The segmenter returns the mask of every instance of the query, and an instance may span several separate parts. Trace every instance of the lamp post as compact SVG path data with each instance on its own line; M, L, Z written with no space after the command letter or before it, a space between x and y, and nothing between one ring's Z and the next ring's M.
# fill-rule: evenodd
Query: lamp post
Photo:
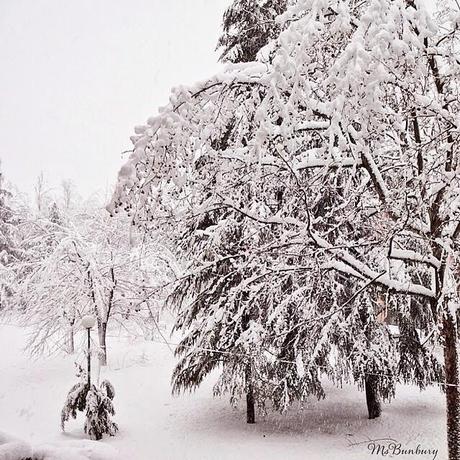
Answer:
M82 318L81 323L83 327L87 330L87 379L88 389L90 389L91 383L91 367L90 344L90 332L91 328L95 325L95 317L92 315L87 315Z

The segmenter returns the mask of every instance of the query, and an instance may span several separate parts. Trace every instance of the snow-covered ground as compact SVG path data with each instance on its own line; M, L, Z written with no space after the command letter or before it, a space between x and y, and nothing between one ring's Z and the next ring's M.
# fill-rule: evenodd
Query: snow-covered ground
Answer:
M372 460L383 456L369 450L369 440L391 438L401 443L401 449L413 449L414 453L395 455L396 459L446 459L444 410L444 397L436 387L423 392L414 387L399 387L396 399L389 405L385 405L382 418L371 421L367 419L364 395L352 387L336 388L329 386L327 398L321 402L313 400L302 409L292 410L286 415L269 414L254 425L246 425L243 405L238 409L231 409L226 398L216 399L212 397L212 377L195 393L172 398L170 391L170 378L174 360L171 350L165 344L109 337L109 365L101 377L110 379L117 391L114 403L117 413L115 419L121 430L115 438L106 438L94 447L92 442L75 442L85 438L82 419L69 423L66 433L60 431L60 412L67 392L75 381L73 361L83 356L62 356L32 360L22 353L25 340L24 331L14 326L2 325L0 331L0 460L9 459L1 449L2 439L1 432L19 438L38 450L45 452L48 447L54 452L74 450L73 459L83 459L86 452L90 458L105 460L110 457L132 460L195 459L307 459ZM421 449L438 449L437 454L417 454L417 445ZM68 458L55 454L54 460Z

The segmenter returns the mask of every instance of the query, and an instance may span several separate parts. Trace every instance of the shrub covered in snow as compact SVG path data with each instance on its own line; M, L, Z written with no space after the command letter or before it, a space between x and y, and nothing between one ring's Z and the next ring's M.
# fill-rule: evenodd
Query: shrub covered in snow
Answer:
M115 395L114 389L111 383L107 380L103 381L99 388L94 385L89 386L84 380L74 385L69 392L66 401L61 413L61 426L64 431L65 424L71 417L76 419L77 411L85 412L86 418L84 428L84 432L88 434L91 439L100 440L105 433L113 437L118 430L118 426L110 419L115 413L112 401Z
M112 401L115 395L114 389L112 385L109 381L106 380L102 382L100 389L93 385L86 396L86 420L84 429L91 439L100 440L105 433L113 437L118 430L117 424L112 421L111 418L115 413Z

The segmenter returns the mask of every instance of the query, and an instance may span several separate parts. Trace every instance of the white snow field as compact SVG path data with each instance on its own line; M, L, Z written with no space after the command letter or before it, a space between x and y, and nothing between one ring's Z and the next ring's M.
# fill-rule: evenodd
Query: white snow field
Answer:
M32 452L42 460L97 460L120 459L136 460L237 459L301 459L314 460L327 459L354 460L383 458L382 451L372 453L369 441L390 438L401 444L399 454L385 458L410 459L443 459L447 457L445 445L444 397L436 386L422 392L413 387L399 387L394 402L385 406L380 419L368 420L364 394L353 387L335 388L328 384L327 398L321 401L311 400L301 411L298 407L283 415L270 413L253 425L246 425L244 406L232 410L226 398L216 399L212 396L212 377L197 392L177 397L171 397L170 378L175 359L166 345L154 342L136 341L113 337L108 338L109 364L100 376L113 382L116 393L114 404L117 412L115 419L120 429L117 436L96 442L86 440L81 417L69 424L65 434L60 430L60 412L68 391L75 381L74 360L82 360L82 355L49 357L33 360L22 352L26 337L23 330L14 326L1 325L0 333L0 460L20 459L23 451ZM13 437L23 442L8 443Z

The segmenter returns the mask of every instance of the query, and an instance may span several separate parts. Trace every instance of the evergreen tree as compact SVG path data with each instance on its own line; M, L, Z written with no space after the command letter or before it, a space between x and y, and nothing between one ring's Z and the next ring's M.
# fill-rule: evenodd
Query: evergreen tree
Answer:
M18 220L9 204L12 194L5 188L4 184L3 173L0 171L0 260L4 266L13 262L18 256L18 251L16 247L17 244L15 240L15 224L17 224Z
M219 59L223 62L231 62L235 63L252 61L256 59L257 54L261 48L268 44L270 40L276 38L281 30L280 24L276 22L276 17L286 11L287 4L287 0L233 0L232 5L225 11L223 19L223 32L218 41L217 48L222 48L222 53Z
M24 256L20 247L20 239L18 229L18 225L20 221L18 215L12 208L10 203L12 196L11 192L5 188L3 174L0 170L0 310L5 309L12 297L16 277L14 272L15 264L19 262Z
M247 279L258 274L262 258L249 257L250 251L248 239L258 237L253 228L247 228L238 216L229 214L224 217L217 212L208 214L195 222L194 226L186 230L189 235L182 244L199 247L201 256L187 267L188 274L181 278L169 299L178 313L174 328L185 334L176 350L176 355L180 358L173 374L173 392L196 389L211 371L218 368L221 374L214 388L214 395L230 394L230 401L233 406L244 396L246 400L246 417L248 423L255 423L256 407L264 414L265 403L274 387L271 380L272 366L264 348L268 310L260 299L250 293L250 286L246 286ZM209 238L207 232L210 227L217 224L220 229Z
M63 220L58 206L55 201L49 208L49 217L48 215L49 221L53 224L62 224Z
M98 440L102 439L104 434L114 436L118 430L117 424L113 422L111 418L115 413L114 407L112 402L115 396L114 388L110 382L106 380L102 382L99 388L93 384L89 386L87 382L87 377L85 372L79 365L77 375L81 380L72 387L67 396L65 404L61 412L61 429L65 430L65 423L71 418L76 418L78 412L85 412L85 417L84 432L88 434L91 439Z
M118 432L118 425L111 420L111 416L115 415L115 412L112 401L115 395L113 387L109 381L106 380L101 383L100 389L93 385L86 396L86 419L84 429L85 433L89 435L91 439L100 440L106 434L113 436Z

